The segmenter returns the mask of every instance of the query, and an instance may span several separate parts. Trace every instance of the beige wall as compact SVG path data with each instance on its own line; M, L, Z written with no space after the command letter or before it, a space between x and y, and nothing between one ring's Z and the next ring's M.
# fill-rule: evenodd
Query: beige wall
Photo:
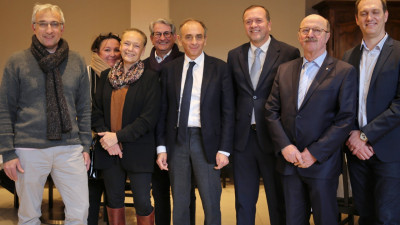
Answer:
M77 51L85 57L87 64L90 60L90 45L98 34L112 31L120 34L125 28L136 27L142 30L149 36L148 26L149 22L160 17L170 17L177 26L186 18L193 17L204 21L208 28L208 40L205 50L207 54L226 60L227 53L231 49L243 43L248 41L244 31L241 16L244 9L251 4L262 4L270 10L272 23L272 35L276 38L299 48L296 36L298 25L305 13L305 0L288 0L284 1L272 0L204 0L198 1L176 0L120 0L116 1L104 0L87 0L81 1L67 0L48 0L47 2L58 5L63 9L66 20L65 30L63 37L68 41L70 48ZM0 77L2 77L4 65L12 53L30 47L32 33L31 22L32 6L39 0L0 0L0 26L2 30L0 37L0 47L1 51L0 58ZM147 57L152 46L150 40L143 58Z
M146 46L146 50L142 58L143 60L149 56L151 48L153 47L150 38L149 23L159 18L169 18L169 0L131 0L131 26L139 29L143 31L147 35L148 41Z
M257 4L264 5L270 11L272 24L272 29L271 33L274 37L297 47L299 47L297 39L297 32L300 21L304 16L305 8L305 4L304 0L287 0L283 1L273 0L208 0L197 1L177 0L170 0L170 13L171 17L175 22L177 26L184 20L190 17L202 20L208 28L208 36L207 45L205 48L205 52L210 55L226 60L228 51L248 41L248 39L243 28L242 17L243 10L251 4Z
M109 32L120 33L126 28L130 27L130 5L131 0L120 0L116 1L104 0L88 0L80 1L72 0L68 1L64 0L49 0L46 2L59 5L63 10L66 22L63 36L68 42L71 49L77 51L85 58L87 63L90 62L90 47L97 34ZM0 0L0 26L2 31L0 37L0 47L1 51L0 58L0 76L2 77L4 65L12 53L29 47L31 43L31 37L33 33L31 26L32 7L39 0L19 0L15 1L7 0Z

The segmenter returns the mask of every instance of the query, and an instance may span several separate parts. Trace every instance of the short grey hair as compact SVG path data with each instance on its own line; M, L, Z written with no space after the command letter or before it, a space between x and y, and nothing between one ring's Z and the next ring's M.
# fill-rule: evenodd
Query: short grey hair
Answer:
M176 28L174 24L173 25L172 21L166 19L160 18L154 21L149 24L149 30L151 35L155 34L154 33L154 28L155 24L163 24L169 26L170 26L172 34L176 34Z
M53 12L54 11L59 13L61 18L61 23L64 24L65 24L65 20L64 15L60 7L56 5L48 4L42 4L36 3L33 8L32 19L32 24L34 24L36 19L36 14L42 11L48 10Z

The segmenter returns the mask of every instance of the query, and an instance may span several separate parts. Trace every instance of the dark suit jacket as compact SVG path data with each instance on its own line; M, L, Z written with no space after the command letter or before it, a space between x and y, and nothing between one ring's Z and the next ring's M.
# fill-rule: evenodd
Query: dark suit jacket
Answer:
M253 88L249 72L248 59L248 51L250 47L250 43L244 44L232 50L228 54L228 62L232 75L235 89L236 111L235 131L234 146L235 150L242 151L244 150L247 143L250 129L252 111L254 107L257 132L259 143L263 150L268 153L273 153L272 142L266 126L265 117L265 103L270 91L279 65L285 62L298 58L300 54L298 49L279 41L278 41L271 36L271 40L263 67L256 90L253 90Z
M130 85L125 100L122 118L122 129L116 132L118 141L122 143L123 158L121 160L122 165L126 170L134 172L152 172L154 168L155 145L154 130L158 118L160 107L160 92L158 77L157 73L151 70L146 69L138 81ZM96 132L110 131L110 108L112 88L107 78L109 70L104 70L101 75L100 83L97 87L97 91L93 102L92 123L92 129ZM107 168L119 160L119 156L110 156L107 151L100 147L96 149L94 167L101 169Z
M278 70L271 92L266 105L266 111L267 125L276 146L275 150L278 155L278 171L285 175L289 175L296 174L296 169L300 175L313 178L331 178L339 175L341 166L340 147L348 136L354 122L356 107L356 94L357 90L356 73L354 67L344 62L331 57L327 56L309 88L304 99L303 104L297 110L298 88L301 69L303 58L299 58L281 65ZM305 169L296 167L286 161L281 154L281 150L291 144L295 145L299 151L303 151L307 147L310 152L317 160L311 167Z
M358 119L355 120L355 129L360 129L365 133L368 138L368 142L372 145L377 157L384 162L389 162L400 161L400 78L400 42L388 37L384 45L377 61L373 72L367 97L367 102L366 106L367 114L367 125L363 127L359 128L358 123ZM359 74L359 68L362 51L359 45L346 52L343 59L354 66Z
M234 115L234 105L232 80L228 70L227 64L223 61L205 54L203 76L200 101L200 108L201 130L203 141L203 145L206 157L209 163L215 163L217 151L219 150L231 152L233 143ZM184 60L184 55L167 64L163 68L161 77L162 95L161 115L157 128L157 146L166 146L168 155L173 154L173 148L176 143L178 115L181 89L181 82Z

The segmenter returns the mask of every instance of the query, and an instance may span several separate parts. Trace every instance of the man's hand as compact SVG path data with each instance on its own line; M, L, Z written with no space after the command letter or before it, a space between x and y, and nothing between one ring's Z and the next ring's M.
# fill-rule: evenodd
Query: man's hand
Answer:
M374 151L372 147L368 144L365 145L361 147L363 148L357 149L357 151L352 151L353 155L355 155L361 160L367 160L374 155Z
M354 155L356 155L359 150L366 146L366 142L362 141L360 138L360 130L353 130L350 132L350 136L346 142L346 144L349 149L353 154Z
M166 152L163 152L158 154L156 162L161 170L165 170L168 171L167 154Z
M109 154L109 155L113 156L111 155L118 155L121 159L123 156L123 154L121 149L118 143L116 144L115 144L112 146L106 149L106 150Z
M97 134L103 137L100 140L100 142L103 148L107 150L109 148L113 146L118 143L118 139L117 138L116 133L112 132L101 132Z
M214 169L219 170L221 169L229 163L229 160L227 156L223 154L218 152L216 156L216 167L215 165Z
M301 158L302 156L303 163L295 163L295 166L297 166L301 168L307 168L311 166L316 162L316 158L313 156L312 155L306 147L302 153L301 154Z
M4 162L3 167L6 174L11 180L16 181L17 181L18 177L17 175L17 171L21 173L24 173L24 171L22 167L18 158L11 160L7 162Z
M82 153L84 159L84 163L86 167L87 172L89 169L91 160L90 159L89 153L85 152Z
M303 160L300 152L297 148L297 147L293 145L289 145L284 148L283 148L281 152L285 159L287 161L290 163L303 163Z

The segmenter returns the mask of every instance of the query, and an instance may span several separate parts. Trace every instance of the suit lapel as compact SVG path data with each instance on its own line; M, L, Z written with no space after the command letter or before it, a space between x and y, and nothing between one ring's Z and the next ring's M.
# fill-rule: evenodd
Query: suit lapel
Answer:
M259 80L257 84L257 87L264 82L264 81L268 76L270 72L271 69L275 63L278 58L280 50L278 45L276 44L275 40L274 40L271 35L271 41L269 45L263 67L260 75Z
M393 43L393 41L389 36L384 44L379 57L377 61L374 69L373 72L370 83L370 88L373 85L381 71L388 58L392 52L393 48L392 49ZM368 89L371 90L371 89L372 88Z
M331 72L333 66L334 66L333 60L328 54L325 59L315 77L310 86L308 90L301 106L299 109L300 110L307 102L312 95L313 93L323 81L327 75Z
M212 64L214 63L209 56L204 53L204 65L202 82L201 89L201 94L200 103L201 105L204 101L204 98L207 92L207 89L210 83L210 80L212 76L213 68Z
M292 85L293 93L295 97L293 100L294 100L293 104L296 105L296 109L300 108L297 106L298 100L298 92L300 76L303 59L303 57L301 57L297 59L297 65L296 67L297 69L292 70Z
M239 59L240 66L241 68L245 79L250 88L250 90L253 90L253 87L252 82L250 76L248 62L248 52L250 47L250 43L246 43L246 44L242 46L240 54L238 55Z
M179 109L180 97L181 89L182 75L184 63L184 57L180 57L177 61L174 66L174 70L172 70L177 72L174 75L175 87L176 95L176 99L177 103L176 104L178 107Z
M358 45L355 49L351 54L349 58L349 59L348 63L354 66L358 75L357 78L359 83L360 66L361 57L362 53L361 45Z

